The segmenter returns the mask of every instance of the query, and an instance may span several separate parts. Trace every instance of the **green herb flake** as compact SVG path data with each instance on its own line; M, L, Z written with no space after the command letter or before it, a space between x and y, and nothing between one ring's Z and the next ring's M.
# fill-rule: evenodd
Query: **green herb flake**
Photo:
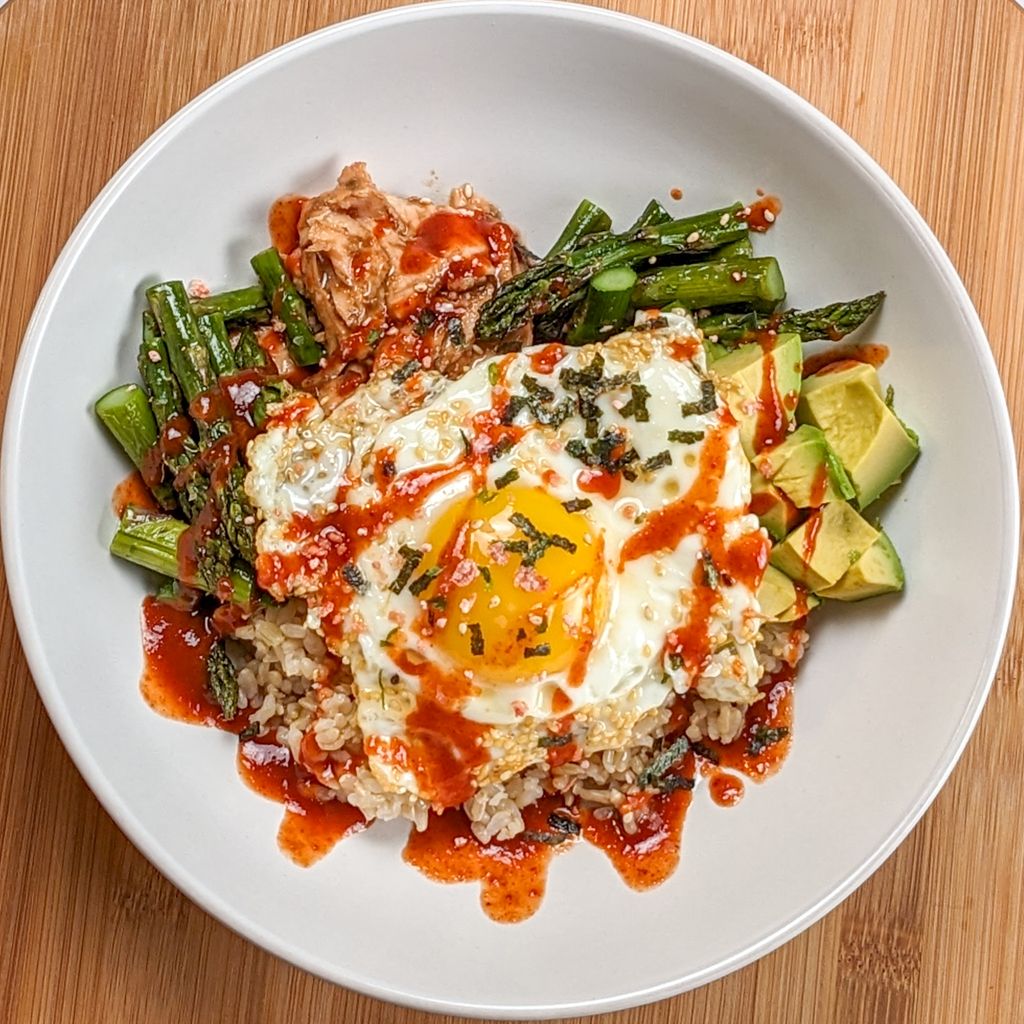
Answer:
M389 631L384 639L380 643L381 648L388 648L393 646L395 636L399 633L399 627L396 626Z
M415 333L421 337L425 336L437 321L437 315L435 311L428 309L423 309L415 319L414 326Z
M482 504L486 504L493 500L497 495L497 491L492 491L487 488L483 488L476 496L478 501Z
M751 756L758 756L769 747L778 743L789 734L789 729L785 727L767 727L758 723L751 731L748 739L747 754Z
M890 410L894 410L895 394L894 388L891 384L887 387L884 400L887 407L888 406Z
M565 510L570 513L579 512L591 507L593 503L591 499L583 498L574 498L561 503Z
M547 617L541 617L541 621L535 626L536 633L540 635L544 634L547 630L549 625Z
M454 347L460 348L465 346L466 342L464 330L462 322L460 318L456 316L449 319L446 324L447 341Z
M641 468L648 473L672 464L672 458L669 450L664 450L648 458L641 464Z
M460 429L459 431L464 448L464 452L466 456L471 456L473 452L471 441L465 431Z
M532 647L524 647L523 652L524 658L543 657L550 655L551 650L550 644L545 643Z
M720 757L711 748L702 743L694 743L691 748L695 755L717 766L720 762Z
M420 595L441 572L440 566L435 566L428 569L423 573L409 585L410 592L415 596Z
M416 372L420 369L422 364L416 359L410 359L391 375L392 382L399 385L404 383Z
M485 648L484 645L484 640L481 627L479 623L469 623L468 628L470 636L470 647L471 653L475 656L483 656Z
M500 370L498 365L495 361L488 365L488 380L491 387L497 386L500 378Z
M405 588L415 570L423 558L422 552L408 545L403 545L398 549L404 560L402 567L396 577L388 587L394 594L400 594Z
M481 577L484 581L486 588L490 589L492 585L492 577L490 569L488 566L478 566L479 572Z
M669 653L668 658L669 664L672 669L677 671L683 668L683 656L679 653L674 651Z
M497 478L494 484L498 490L505 488L519 479L519 473L518 469L512 468Z
M668 432L668 441L683 444L697 444L705 438L705 431L690 431L674 429Z
M427 602L428 606L436 610L443 611L447 608L447 601L445 597L439 595L430 598Z

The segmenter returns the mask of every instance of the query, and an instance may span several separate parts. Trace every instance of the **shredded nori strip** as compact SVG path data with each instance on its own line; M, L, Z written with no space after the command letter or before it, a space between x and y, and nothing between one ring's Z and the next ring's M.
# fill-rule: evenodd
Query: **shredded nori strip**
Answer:
M492 582L492 578L490 568L486 566L478 566L480 574L488 588L490 588Z
M789 734L789 729L785 727L768 727L758 724L752 731L748 740L747 753L751 756L757 756L769 747L779 742Z
M508 452L512 447L513 443L511 439L507 437L503 437L488 450L488 458L490 462L495 462Z
M570 513L579 512L591 507L593 503L591 499L583 498L574 498L561 503L564 509Z
M565 452L590 467L598 467L610 472L624 471L633 463L639 461L639 456L634 448L630 448L617 458L612 455L615 449L625 444L626 434L621 429L611 428L589 443L576 437L565 444Z
M342 567L342 576L355 591L360 594L365 594L368 589L368 583L365 577L359 568L353 563L348 563Z
M439 595L428 599L427 603L430 607L440 611L447 609L447 599L444 597Z
M429 586L430 582L440 574L441 570L440 566L435 566L428 569L409 585L409 590L414 596L418 596Z
M702 743L694 743L690 746L695 755L713 764L717 765L721 762L717 753Z
M460 433L466 455L468 456L472 454L472 445L470 440L465 431L460 429Z
M414 326L415 333L421 337L423 337L437 321L437 316L436 312L430 309L425 309L420 312L416 318Z
M495 485L498 490L503 489L519 479L519 473L518 469L512 468L500 476L495 481Z
M580 824L566 815L558 812L552 812L547 819L549 827L555 831L564 833L568 835L578 835L582 832Z
M534 647L524 647L523 652L524 658L542 657L547 656L551 653L551 648L549 643L544 643Z
M563 746L569 744L572 739L570 732L560 736L548 735L542 736L538 741L538 746L545 748L554 748Z
M671 453L666 449L647 459L640 465L644 471L651 472L672 464L672 460Z
M242 743L254 738L259 735L261 728L259 722L250 722L247 726L240 731L238 735L238 742Z
M714 383L709 379L704 378L701 382L701 399L695 402L682 403L681 409L683 417L709 413L715 410L717 403L716 393Z
M668 441L685 444L694 444L703 440L706 432L697 430L691 431L673 429L668 432Z
M542 634L546 632L548 627L548 621L546 617L542 617L541 622L537 624L535 628L537 634Z
M620 411L620 415L624 418L632 417L638 422L649 422L649 413L646 402L650 395L649 389L642 384L634 383L631 387L631 398Z
M546 533L537 529L535 525L522 513L516 512L510 516L510 521L526 535L530 543L523 541L508 541L504 543L505 551L520 554L523 566L534 566L550 546L558 547L572 554L578 549L575 543L562 535Z
M705 550L701 553L701 557L705 583L708 588L717 589L720 581L720 576L717 568L713 560L711 553Z
M663 793L668 793L679 789L692 790L695 784L694 779L689 777L672 775L666 775L655 783L656 787Z
M422 364L416 359L410 359L391 375L391 379L394 384L402 384L408 380L416 371L420 369Z
M531 830L525 830L521 834L524 839L533 842L539 842L551 846L557 846L571 839L570 835L564 833L542 832Z
M484 640L481 627L479 623L474 622L468 625L471 641L471 653L475 656L483 656L485 648L484 645Z
M661 751L640 774L638 782L641 787L656 787L673 766L685 755L689 748L689 740L684 736L679 736L668 748Z
M423 552L407 545L399 547L399 552L403 557L404 561L402 567L394 581L389 585L389 589L396 594L400 594L408 583L413 573L423 558Z

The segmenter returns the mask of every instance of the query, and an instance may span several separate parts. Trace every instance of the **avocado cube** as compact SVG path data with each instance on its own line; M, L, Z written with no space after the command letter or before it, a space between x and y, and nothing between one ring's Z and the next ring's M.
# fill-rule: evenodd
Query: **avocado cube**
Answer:
M754 464L763 476L786 494L797 508L819 507L830 501L855 498L855 490L838 457L819 428L804 423L776 447L765 449L754 459Z
M712 369L723 383L722 396L739 426L741 441L748 458L753 459L757 453L759 425L763 418L770 418L773 424L777 419L781 429L788 431L793 421L801 386L802 362L802 345L798 334L785 333L777 335L771 342L744 344L713 362Z
M799 588L782 572L773 566L768 564L757 593L757 600L762 612L769 621L786 622L801 617L820 603L818 599Z
M821 596L835 600L853 602L884 594L902 591L904 584L904 571L898 555L889 537L883 530L874 543L834 585L821 591Z
M774 541L780 541L799 524L801 515L799 510L783 492L761 474L756 468L752 467L751 474L751 494L750 511L758 517L760 524Z
M844 501L837 501L825 505L813 513L809 519L786 537L785 541L774 548L769 561L792 579L813 592L819 592L835 584L860 558L879 536L879 532L866 522L850 504Z
M919 454L919 442L881 398L881 388L875 368L859 362L855 367L838 363L836 368L828 367L804 381L797 411L798 421L820 428L845 467L854 486L859 507L863 510L891 485L897 482Z

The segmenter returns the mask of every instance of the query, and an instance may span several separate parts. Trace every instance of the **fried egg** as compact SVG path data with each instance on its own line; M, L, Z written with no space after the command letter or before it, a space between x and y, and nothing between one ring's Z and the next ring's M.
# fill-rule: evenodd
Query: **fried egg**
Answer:
M278 598L301 594L308 602L310 621L352 669L368 766L386 789L414 794L442 808L464 801L484 779L503 779L545 758L550 739L583 722L626 726L691 687L743 703L755 701L760 670L752 649L762 620L755 596L769 541L750 512L750 474L735 421L717 395L698 334L688 317L670 313L594 346L541 346L481 361L455 382L410 364L388 378L373 379L327 417L307 395L294 400L250 446L247 490L262 520L258 535L260 583Z

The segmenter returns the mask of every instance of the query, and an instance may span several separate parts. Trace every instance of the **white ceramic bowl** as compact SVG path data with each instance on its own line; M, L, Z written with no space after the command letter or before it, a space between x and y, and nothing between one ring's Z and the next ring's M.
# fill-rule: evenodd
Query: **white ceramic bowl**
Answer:
M982 707L1004 640L1016 563L1017 489L1008 413L985 337L964 288L928 227L883 172L838 128L789 91L734 57L658 26L581 6L489 1L406 8L334 26L279 49L223 80L169 121L123 167L84 216L49 278L24 341L8 415L3 456L4 547L16 617L35 679L55 726L89 785L133 842L183 891L238 932L302 967L366 993L434 1010L521 1018L586 1013L654 1000L709 981L766 953L822 916L877 868L928 806L959 756ZM785 212L763 246L779 255L796 306L886 289L890 295L871 335L893 347L886 375L896 386L900 411L922 434L924 455L886 511L886 525L904 558L909 580L906 595L822 614L798 686L794 751L780 775L726 812L699 794L686 827L681 868L665 886L644 895L627 890L599 852L586 846L555 860L543 909L522 926L496 926L481 913L475 886L435 886L401 861L403 826L375 827L307 871L293 866L275 848L280 809L244 788L233 767L233 736L175 724L152 713L138 695L140 573L109 558L110 492L125 466L91 415L91 401L107 387L132 377L143 286L165 277L201 277L217 288L249 280L248 255L265 245L264 211L275 195L326 187L344 162L362 158L387 189L416 193L470 180L542 249L584 193L626 219L650 197L681 186L689 212L716 206L764 187L782 195Z

